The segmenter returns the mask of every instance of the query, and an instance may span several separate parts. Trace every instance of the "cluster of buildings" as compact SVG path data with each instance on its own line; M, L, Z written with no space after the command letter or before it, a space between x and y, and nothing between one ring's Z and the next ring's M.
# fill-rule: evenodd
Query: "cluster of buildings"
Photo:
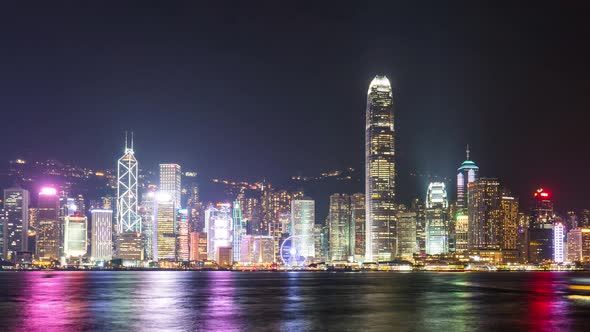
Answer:
M19 265L53 266L62 265L157 267L257 267L272 268L280 265L299 268L324 264L335 266L394 264L401 262L426 265L431 264L561 264L571 262L590 262L590 210L559 215L554 209L552 193L540 188L530 196L531 209L524 211L518 199L498 178L482 177L467 147L466 158L457 169L456 190L452 198L449 183L433 181L427 185L425 197L406 205L396 202L395 139L392 88L386 76L376 76L370 84L367 97L366 120L365 193L339 193L331 195L326 220L317 219L315 201L302 192L276 189L269 184L230 183L240 190L230 198L230 202L205 203L200 199L198 186L194 183L184 186L181 165L171 163L159 165L158 182L143 181L133 147L126 142L123 156L118 160L116 173L50 166L58 173L76 174L81 177L106 176L117 193L87 202L82 195L72 195L68 185L44 185L34 192L35 198L28 190L18 187L5 189L0 217L0 260ZM339 170L321 176L351 178Z

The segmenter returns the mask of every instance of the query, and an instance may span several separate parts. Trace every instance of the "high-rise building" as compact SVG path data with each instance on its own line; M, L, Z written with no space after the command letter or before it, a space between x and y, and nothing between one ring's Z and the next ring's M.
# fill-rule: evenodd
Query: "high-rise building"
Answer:
M412 200L410 211L416 212L416 235L417 253L420 253L421 255L426 254L426 225L425 206L425 202L417 197Z
M188 209L181 209L177 211L176 234L176 260L185 262L189 261L190 250L189 245L189 226Z
M205 212L205 222L207 229L207 237L208 259L211 260L215 260L219 255L219 248L231 248L232 244L232 228L233 222L231 212L231 205L229 204L220 203L215 206L217 207L209 206ZM228 260L231 264L234 256L230 256ZM221 261L217 261L218 265Z
M562 263L565 261L564 250L565 226L561 223L556 223L553 228L553 236L554 234L553 243L554 251L553 258L554 263Z
M190 250L189 261L199 261L207 259L207 234L202 232L190 232Z
M153 260L154 247L153 245L154 241L155 221L156 197L156 191L153 189L150 189L142 194L141 206L140 204L139 210L140 216L142 220L142 233L144 237L144 256L146 260Z
M292 246L298 256L306 259L313 258L315 255L314 230L315 220L315 201L309 198L303 197L305 198L296 199L291 201L291 212Z
M87 251L87 217L79 213L73 214L75 215L66 216L65 220L64 239L64 255L66 258L75 257L81 257L86 255Z
M355 261L363 261L365 257L365 232L366 222L365 218L366 208L365 194L361 193L356 193L351 196L351 222L353 223L354 233L354 242L353 244L354 248L353 253Z
M0 209L0 260L3 260L7 258L4 256L5 250L4 226L6 223L7 216L5 211L2 207L2 209Z
M271 236L244 235L240 244L241 246L241 255L238 261L243 265L270 264L275 262L275 242L273 237Z
M56 260L61 257L62 239L62 234L63 226L59 216L59 197L55 188L49 187L43 187L38 195L37 229L36 248L36 254L38 258Z
M181 170L181 166L177 164L159 164L160 172L160 183L159 188L160 192L167 192L172 196L174 204L174 209L181 209L181 193L182 189L181 184L181 178L182 174Z
M352 214L351 209L350 196L345 194L332 194L330 198L328 221L330 241L330 261L347 260L353 255L354 241L354 226L352 220Z
M448 222L447 218L448 214L448 199L445 184L441 182L431 182L427 190L425 215L426 221L426 225L425 229L426 237L426 253L430 255L448 253Z
M91 212L91 226L92 230L91 235L91 257L96 261L108 261L112 259L113 254L112 231L113 210L93 209Z
M541 188L533 193L533 207L531 217L531 224L528 231L529 238L528 245L528 261L532 263L538 263L553 260L554 252L554 241L553 226L555 218L552 199L550 192Z
M126 140L124 154L118 161L117 166L117 233L141 233L142 229L141 224L141 219L138 213L138 163L134 155L133 144L133 136L129 147Z
M232 210L233 230L233 241L232 246L233 248L234 262L239 262L241 258L241 250L242 246L241 245L242 237L246 234L243 226L242 215L242 211L239 200L235 200L233 204Z
M500 219L500 214L499 210L501 197L500 184L497 179L489 178L481 178L468 185L468 191L469 195L468 234L469 250L492 249L499 249L501 236Z
M3 256L8 260L14 260L18 251L26 251L28 248L27 242L28 238L28 224L29 218L28 214L29 210L29 193L27 190L20 188L10 188L4 190L4 207L5 213L4 234L4 247Z
M387 261L396 256L395 251L397 247L396 239L395 208L394 200L395 196L394 123L392 90L389 80L384 76L376 76L370 84L368 91L366 113L365 152L365 182L366 198L365 257L366 261Z
M478 177L479 168L474 162L470 160L470 153L469 146L467 146L466 153L466 159L460 166L457 170L457 213L461 215L468 215L468 197L469 183L472 183L476 181Z
M569 231L567 235L567 260L570 262L590 262L590 228L576 228Z
M460 253L469 250L468 235L468 226L469 228L468 219L467 215L458 214L456 217L455 226L455 251Z
M417 252L416 229L416 212L401 212L398 216L398 254L401 258L408 259L412 259L414 254Z
M154 251L153 258L155 261L166 260L174 261L176 257L176 243L175 220L176 215L174 199L169 192L158 192L156 195L156 221L154 229L154 238L153 243Z
M505 251L508 250L517 250L518 248L517 244L518 236L518 229L519 207L518 198L514 196L507 190L503 190L501 193L500 208L500 223L499 225L501 234L500 241L500 248Z

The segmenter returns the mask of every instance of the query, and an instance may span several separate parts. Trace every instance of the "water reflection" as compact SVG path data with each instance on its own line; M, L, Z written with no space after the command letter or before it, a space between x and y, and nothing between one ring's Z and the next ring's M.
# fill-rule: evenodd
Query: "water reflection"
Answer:
M547 331L560 330L584 330L590 304L590 273L471 273L455 274L433 273L258 273L152 271L148 272L46 272L0 273L0 331L67 331L90 330L111 331L196 330L219 331L268 330L298 331L317 330L404 330L437 331L512 330Z

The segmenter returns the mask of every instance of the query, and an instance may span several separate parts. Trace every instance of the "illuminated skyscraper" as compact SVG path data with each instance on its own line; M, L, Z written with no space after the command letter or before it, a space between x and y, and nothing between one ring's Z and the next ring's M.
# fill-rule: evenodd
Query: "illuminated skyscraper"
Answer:
M425 212L426 224L425 230L426 236L426 253L431 255L436 254L448 253L448 221L447 217L448 213L448 199L445 184L441 182L433 182L429 184L426 199L426 208Z
M330 196L329 214L328 218L329 234L330 238L329 245L330 260L334 261L339 260L348 260L352 253L354 237L354 229L352 221L352 215L350 207L350 196L345 194L334 194Z
M156 209L156 220L154 230L154 238L153 245L154 251L153 258L155 261L164 260L175 260L176 256L176 245L175 222L176 213L174 207L174 198L167 192L157 192L156 197L157 202Z
M181 166L177 164L159 164L160 172L160 184L159 188L160 192L167 192L172 196L175 207L175 209L181 209L181 174Z
M240 244L241 246L241 256L237 261L244 265L257 264L272 264L275 260L275 242L273 237L269 236L244 235Z
M241 258L241 245L242 237L246 234L243 226L242 215L242 211L239 200L235 200L232 208L233 230L233 245L232 243L233 251L233 256L234 262L239 262Z
M309 198L302 198L300 199L295 199L291 201L291 225L293 239L292 240L292 247L296 250L298 255L306 259L315 257L314 227L315 221L315 201Z
M417 225L415 212L401 212L398 216L398 255L403 258L408 259L412 259L414 254L417 252L417 248L416 225Z
M470 153L469 146L467 146L466 153L466 159L457 170L457 213L461 215L467 215L468 211L468 192L469 188L468 184L473 182L478 179L478 174L479 168L474 162L470 160Z
M26 251L28 248L27 243L28 235L27 237L29 216L28 217L29 207L29 193L27 190L20 188L10 188L4 190L4 207L5 213L4 232L4 246L3 257L8 260L13 260L16 256L17 252L22 251Z
M124 154L118 161L117 170L117 228L118 233L141 233L141 219L138 213L138 163L134 155L133 144L133 137L132 135L130 148L127 144L126 138Z
M368 90L366 113L365 152L366 157L365 162L366 215L365 242L366 249L365 260L370 261L386 261L395 257L397 248L396 237L395 207L394 202L395 194L394 126L392 88L386 76L376 76L372 81Z
M96 261L108 261L112 259L113 250L112 235L112 228L113 210L92 209L91 212L91 226L92 230L91 235L91 257Z
M153 245L154 241L155 221L156 197L156 191L153 189L148 189L148 191L143 193L141 203L139 210L140 215L142 220L142 233L145 237L144 242L144 254L146 260L153 260L154 247Z
M366 220L365 216L366 210L365 205L366 203L365 198L365 194L361 193L356 193L351 196L351 211L352 215L351 220L353 224L354 232L354 250L353 250L355 261L360 261L364 260L365 254L365 234Z
M230 204L225 204L219 203L216 207L210 206L205 212L205 222L207 229L207 237L208 259L211 260L215 260L219 255L219 248L231 248L232 244L232 226L233 222L230 208ZM230 264L233 260L233 254L229 259Z
M189 233L188 210L186 209L179 209L177 214L176 231L176 257L177 261L189 261Z
M553 227L553 238L554 248L553 261L557 263L563 263L565 259L564 258L564 244L565 226L561 223L556 223Z
M87 217L79 213L74 215L66 216L65 220L64 241L64 256L68 257L80 257L86 255L87 251Z
M37 237L37 251L36 253L38 258L55 260L59 259L61 255L62 241L61 237L62 233L62 224L59 217L59 199L56 188L46 187L41 189L38 196Z
M507 190L503 190L502 192L500 204L500 227L501 231L500 248L505 251L510 250L517 250L518 229L519 207L518 198L514 196Z
M473 250L486 249L500 249L501 233L500 209L501 194L499 180L492 178L482 178L468 184L469 200L469 209L468 220L469 226L468 237L469 249Z
M539 263L543 261L548 261L553 259L554 253L554 241L553 226L555 219L552 198L550 192L541 188L534 192L533 197L534 200L531 218L531 224L529 228L529 235L528 260L532 263Z

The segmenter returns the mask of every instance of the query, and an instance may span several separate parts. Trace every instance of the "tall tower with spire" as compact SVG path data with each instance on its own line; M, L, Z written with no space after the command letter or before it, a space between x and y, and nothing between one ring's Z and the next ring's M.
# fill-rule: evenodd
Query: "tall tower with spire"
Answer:
M141 219L138 213L138 163L134 155L133 144L133 133L131 133L131 142L128 146L127 133L125 135L125 146L124 155L118 160L117 167L117 233L141 233Z
M392 259L396 256L397 244L397 225L395 217L395 193L394 126L392 88L389 79L384 76L376 76L370 84L367 97L365 137L365 197L366 201L365 240L365 261L387 261Z
M466 159L460 166L457 170L457 214L467 214L468 204L467 200L468 198L468 184L474 182L478 176L479 168L474 162L470 160L470 154L469 145L467 145L466 150Z

